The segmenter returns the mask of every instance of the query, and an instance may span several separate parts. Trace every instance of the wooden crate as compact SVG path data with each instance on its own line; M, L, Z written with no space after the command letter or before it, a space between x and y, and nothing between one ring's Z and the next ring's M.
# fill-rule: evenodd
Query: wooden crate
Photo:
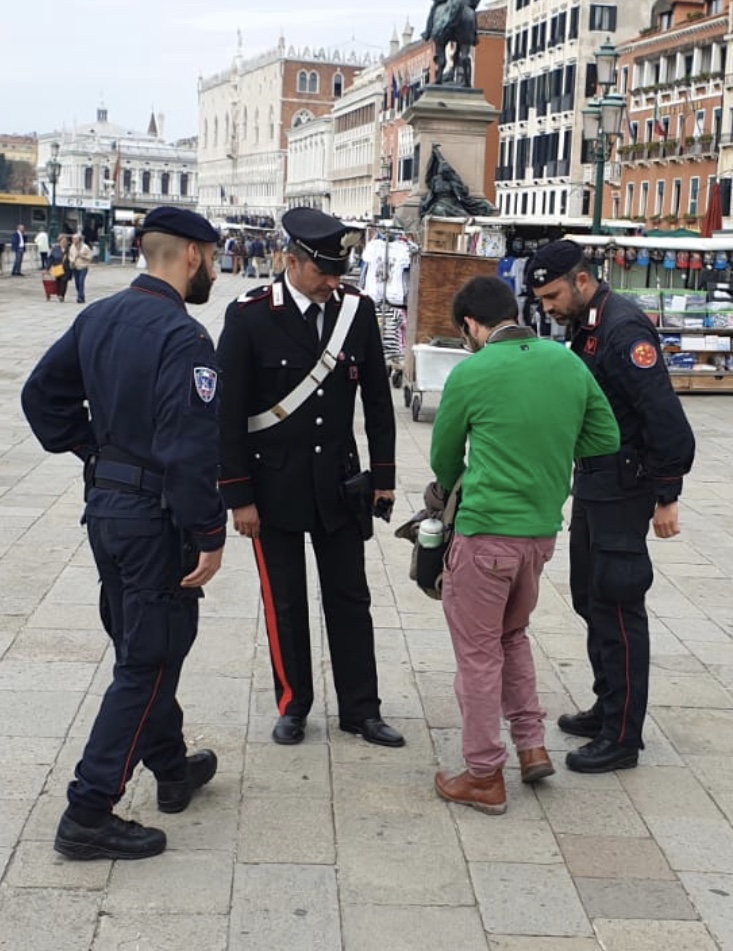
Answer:
M410 272L410 287L408 301L407 349L405 370L408 381L414 380L414 365L411 353L412 346L417 343L428 343L435 338L459 338L459 332L452 318L452 302L455 295L468 280L477 276L496 276L498 260L470 255L423 251L413 256Z
M445 219L427 219L425 225L425 232L424 247L427 252L440 253L454 253L462 250L459 246L464 236L465 221L453 221Z

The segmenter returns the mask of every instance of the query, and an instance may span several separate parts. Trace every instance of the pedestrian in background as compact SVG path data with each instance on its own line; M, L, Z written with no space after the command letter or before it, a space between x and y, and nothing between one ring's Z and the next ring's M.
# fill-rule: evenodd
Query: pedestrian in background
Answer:
M691 470L695 448L694 436L670 380L655 327L637 305L597 279L597 266L585 258L579 245L565 239L547 245L536 253L528 265L526 279L548 316L572 330L571 348L586 364L609 399L621 432L621 451L576 461L570 534L570 584L574 608L587 624L587 649L594 677L595 704L589 710L560 716L557 724L568 734L590 738L590 742L566 756L569 769L593 774L636 766L643 743L643 726L647 708L649 673L649 629L644 597L654 578L646 540L651 519L657 537L670 538L680 533L678 502L684 475Z
M100 606L103 624L116 648L113 679L103 698L88 741L68 789L68 806L58 827L54 848L70 859L138 859L162 853L167 843L163 831L120 818L112 812L140 760L156 776L158 809L169 814L186 809L193 793L213 777L218 763L209 749L187 756L176 692L182 665L196 637L201 589L220 569L227 516L217 489L219 432L217 423L218 379L212 342L205 328L188 314L184 303L205 304L213 282L217 234L204 218L189 211L163 206L148 213L141 242L150 269L124 291L85 308L35 368L22 392L23 409L39 441L49 452L72 452L85 462L86 508L84 518L101 583Z
M37 233L35 238L35 242L40 258L40 270L47 270L48 255L50 247L48 235L45 228L41 227Z
M455 690L463 720L463 751L467 769L455 775L440 770L434 782L441 797L497 814L507 810L503 770L508 754L500 733L502 712L518 754L523 782L534 782L555 773L545 746L543 710L538 699L535 669L527 628L538 597L540 574L554 552L555 538L562 525L562 507L569 493L573 458L615 452L619 444L618 428L607 400L582 362L565 348L537 337L531 328L518 326L518 304L512 291L501 278L477 277L468 282L453 300L453 317L474 355L457 366L447 380L433 430L430 461L444 498L463 472L461 499L443 576L443 604L456 656Z
M61 233L57 242L53 244L47 258L47 271L56 281L56 292L60 302L64 301L69 281L72 273L69 258L69 239L67 235Z
M22 276L22 264L25 252L26 241L25 238L25 226L19 223L11 238L11 248L14 254L14 261L11 273L11 276Z
M243 297L229 306L217 351L223 376L221 490L237 531L252 539L260 577L279 716L272 735L277 744L297 744L304 739L307 718L314 700L304 539L308 532L316 556L341 729L380 745L402 747L405 739L381 718L369 592L365 571L364 540L371 532L371 505L390 506L394 497L395 418L373 301L340 283L349 261L350 230L335 218L313 209L296 207L283 215L283 225L290 237L286 271L253 297ZM361 394L371 466L371 480L362 478L354 433L354 412L357 389ZM329 344L338 321L348 318L338 344ZM340 357L334 362L319 359L329 345Z
M72 236L72 241L69 250L69 261L73 276L77 295L77 303L85 303L85 286L89 268L93 258L93 253L89 245L84 242L81 234L78 233Z

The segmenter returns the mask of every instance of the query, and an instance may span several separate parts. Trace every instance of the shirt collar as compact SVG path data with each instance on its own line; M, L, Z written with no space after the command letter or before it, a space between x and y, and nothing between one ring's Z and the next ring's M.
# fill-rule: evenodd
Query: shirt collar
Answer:
M132 288L151 293L156 293L165 297L185 309L185 303L179 293L170 284L163 280L152 276L148 274L142 274L135 279L131 285Z
M295 288L290 280L286 269L283 276L283 279L287 289L292 298L303 316L309 307L315 303L323 313L324 305L311 300Z

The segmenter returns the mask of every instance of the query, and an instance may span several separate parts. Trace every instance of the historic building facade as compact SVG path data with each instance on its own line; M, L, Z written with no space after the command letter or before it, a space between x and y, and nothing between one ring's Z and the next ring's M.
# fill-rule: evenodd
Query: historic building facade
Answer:
M364 71L333 108L333 154L331 170L331 211L341 218L360 219L380 216L383 202L380 196L380 178L385 173L381 160L382 135L379 120L384 94L384 69L381 64Z
M240 51L230 69L199 81L198 99L199 103L199 210L211 218L258 216L278 217L286 205L288 130L330 113L332 104L340 99L361 69L372 63L369 56L359 59L355 53L345 55L336 50L286 47L282 36L276 48L257 57L245 60Z
M546 0L541 4L523 0L512 0L507 8L505 64L500 123L500 141L496 193L500 214L549 222L563 218L590 221L592 168L588 165L582 138L582 107L597 93L594 53L608 37L618 47L648 25L654 0L600 3L571 0ZM618 169L610 162L606 171L610 177L618 176Z
M96 122L78 125L72 129L40 134L38 138L37 175L40 193L52 197L53 188L46 165L52 154L52 144L58 143L59 178L55 190L60 223L80 226L85 215L94 214L102 221L114 209L118 220L129 219L161 204L176 204L193 209L197 199L196 145L191 140L177 144L166 143L163 137L163 117L152 115L146 132L136 131L109 121L106 109L102 106L97 111Z
M730 0L662 0L654 4L650 19L640 36L622 47L619 65L619 85L627 100L627 125L623 139L616 146L616 158L621 168L620 183L605 190L604 211L611 217L629 217L651 228L700 227L713 185L719 173L729 179L733 171L733 157L729 154L733 131L733 113L724 107L724 91L733 86L728 63ZM729 207L730 181L727 190Z

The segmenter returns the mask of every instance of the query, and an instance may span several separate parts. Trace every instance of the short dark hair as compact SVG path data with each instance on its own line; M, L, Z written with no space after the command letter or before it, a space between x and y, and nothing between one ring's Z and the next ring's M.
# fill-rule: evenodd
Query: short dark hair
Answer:
M475 277L467 282L455 296L453 302L453 318L458 327L463 329L465 316L470 316L483 326L492 327L506 320L516 320L518 316L518 304L515 296L505 281L496 277Z
M598 272L598 267L591 259L584 255L581 259L564 277L566 281L572 283L578 274L584 273L597 282L599 281Z

